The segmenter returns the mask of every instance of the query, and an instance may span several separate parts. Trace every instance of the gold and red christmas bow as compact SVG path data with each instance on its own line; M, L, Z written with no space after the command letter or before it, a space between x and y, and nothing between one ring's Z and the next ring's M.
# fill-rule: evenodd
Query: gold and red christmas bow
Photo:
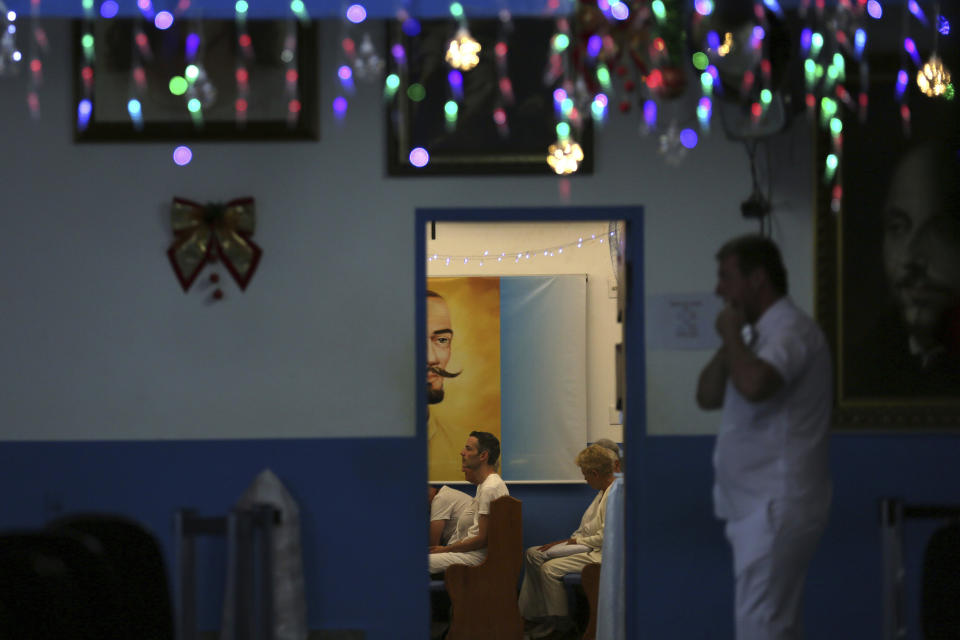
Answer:
M187 291L196 279L205 264L219 258L242 290L246 288L254 274L263 251L251 239L255 224L254 199L249 197L232 200L226 203L210 203L203 205L181 198L173 198L171 210L171 219L174 241L166 253L183 290Z

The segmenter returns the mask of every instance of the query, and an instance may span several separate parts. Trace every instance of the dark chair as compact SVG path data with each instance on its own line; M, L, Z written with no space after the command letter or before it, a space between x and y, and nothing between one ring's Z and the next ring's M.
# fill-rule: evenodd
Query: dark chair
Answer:
M48 524L47 531L75 537L101 556L111 569L116 593L108 595L115 609L111 614L122 627L124 637L142 640L173 640L173 617L165 563L158 540L137 522L123 517L103 514L78 514L62 517Z
M279 522L280 513L275 507L268 505L256 505L249 508L235 508L226 516L203 517L188 509L178 510L175 514L174 523L177 558L176 592L177 604L177 640L196 640L196 566L195 539L199 536L213 536L226 538L228 558L227 597L232 604L233 617L229 622L236 640L268 639L273 637L273 593L272 570L273 526Z
M925 640L960 640L960 522L954 521L937 529L931 536L926 546L923 563L921 610L921 622Z
M502 496L491 503L488 528L487 555L484 561L477 566L455 565L446 568L443 581L431 581L431 590L445 587L452 605L450 626L445 640L521 640L523 633L523 621L520 615L517 600L517 586L522 568L522 519L521 502L509 496Z
M908 637L906 618L907 611L904 530L906 520L939 520L948 522L933 533L925 547L923 573L921 580L921 624L925 640L960 640L960 505L928 504L908 504L897 498L883 498L880 503L882 549L883 553L883 577L884 615L883 640L901 640Z
M73 535L47 531L33 531L0 535L0 640L61 640L65 638L80 640L122 640L126 638L117 576L106 559L83 540Z

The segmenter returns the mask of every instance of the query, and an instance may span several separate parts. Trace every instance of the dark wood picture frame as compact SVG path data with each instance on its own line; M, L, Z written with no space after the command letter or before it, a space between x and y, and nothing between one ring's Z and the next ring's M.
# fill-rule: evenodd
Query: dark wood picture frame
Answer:
M495 18L469 20L470 34L481 44L480 63L473 69L463 73L464 88L456 127L446 125L443 108L451 94L447 79L450 66L444 61L445 45L456 33L458 24L454 19L423 20L419 34L412 37L405 34L398 20L387 24L387 73L396 73L400 78L400 87L387 104L387 173L392 176L433 175L533 174L556 175L546 162L549 146L556 142L553 88L544 84L544 71L547 67L551 38L557 26L553 18L515 18L505 33L502 21ZM515 96L513 104L500 104L495 47L499 37L504 37L508 48L508 73ZM589 114L585 114L582 130L572 136L583 150L584 158L574 176L591 174L593 170L593 129ZM416 147L424 147L430 154L430 163L421 169L409 162L409 152ZM507 114L509 134L503 137L493 119L493 111L499 103ZM407 90L412 83L420 83L426 90L426 97L419 102L408 99ZM399 64L390 53L394 44L401 44L405 51L406 64Z
M233 104L238 95L236 81L238 40L235 20L177 21L169 30L163 31L138 18L154 54L151 60L141 60L146 79L146 90L137 91L131 75L135 59L134 30L135 18L93 21L89 26L79 20L73 21L72 38L75 100L71 106L75 142L314 141L319 139L318 54L318 27L316 22L292 22L285 20L247 20L246 31L251 37L251 55L244 60L249 73L248 113L245 122L237 122ZM217 97L209 109L205 108L202 126L195 126L186 107L185 98L169 93L169 80L174 75L182 75L186 65L184 44L188 29L202 32L201 46L205 70L217 92ZM288 66L280 57L288 33L296 33L296 55L289 67L296 70L296 98L301 105L297 118L290 119L285 89ZM80 72L86 64L81 38L92 28L95 42L92 87L88 89ZM137 97L142 105L143 123L137 128L127 113L126 104L131 97ZM92 108L86 127L79 126L78 105L85 96L90 96Z
M820 131L815 147L817 187L815 222L815 305L817 318L831 343L835 364L835 428L853 430L928 432L960 429L960 333L948 334L960 330L960 276L936 283L927 267L908 267L917 274L908 276L902 252L896 247L906 245L924 229L931 242L938 242L940 257L924 256L932 264L955 252L955 265L960 269L960 185L952 179L952 195L945 193L923 215L942 220L936 227L918 215L924 200L915 187L906 195L895 196L907 179L915 186L923 179L919 170L906 173L901 164L913 163L917 147L942 145L957 152L958 102L920 96L914 83L916 70L908 67L910 84L906 101L911 111L910 126L905 128L894 90L901 61L892 57L873 62L869 79L869 109L866 119L846 118L843 131L843 150L838 180L843 190L839 212L831 210L831 186L825 183L823 163L831 140ZM937 351L925 360L917 355L916 322L909 330L907 318L922 318L923 308L943 321ZM956 165L940 164L944 170L960 177L960 156L955 156ZM944 284L955 292L929 290Z

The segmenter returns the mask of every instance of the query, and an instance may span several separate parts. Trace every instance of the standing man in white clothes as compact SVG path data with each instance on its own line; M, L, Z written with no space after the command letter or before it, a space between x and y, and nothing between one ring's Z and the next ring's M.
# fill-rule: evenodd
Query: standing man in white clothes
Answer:
M718 274L716 293L726 302L715 323L723 344L699 375L696 400L702 409L723 409L714 452L715 481L713 491L716 516L725 521L725 534L732 547L735 582L736 634L737 640L796 640L802 638L802 595L806 573L828 518L832 492L828 453L828 435L832 405L832 370L830 354L823 333L813 320L796 307L787 295L787 275L777 246L765 236L747 235L728 241L717 254Z
M476 494L470 505L460 516L456 529L447 544L429 547L429 574L442 573L449 565L460 564L474 566L479 564L486 558L488 522L491 502L510 493L506 485L496 472L500 451L499 439L487 432L472 431L460 453L462 470L466 480L476 486Z

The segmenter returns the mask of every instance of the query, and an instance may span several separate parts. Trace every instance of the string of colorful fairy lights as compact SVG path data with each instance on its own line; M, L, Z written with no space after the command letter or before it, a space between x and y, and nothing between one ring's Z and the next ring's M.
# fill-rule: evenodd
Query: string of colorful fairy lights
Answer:
M584 156L578 141L586 121L604 122L615 104L623 114L639 103L644 132L661 131L661 150L670 158L678 148L695 148L699 134L709 133L717 99L740 101L759 128L777 100L776 61L772 56L771 20L785 18L778 0L754 0L754 20L747 34L713 28L714 0L586 0L575 5L573 14L556 16L545 78L553 97L557 139L545 152L545 160L560 176L575 172ZM797 11L803 26L798 46L807 109L831 138L830 148L823 159L823 180L830 186L834 208L843 194L837 177L842 155L843 128L846 117L866 118L869 68L866 53L871 23L902 6L902 45L894 99L906 134L910 132L910 95L952 100L956 89L938 50L951 36L951 26L940 10L940 1L844 0L800 0ZM399 42L388 52L398 71L384 76L385 61L365 25L367 10L357 2L345 8L337 73L341 90L331 103L337 118L345 116L355 80L382 80L386 100L424 100L426 89L415 81L399 94L407 53ZM191 0L178 0L173 11L155 9L151 0L136 0L143 19L134 23L130 91L126 107L134 130L143 128L146 67L155 59L150 31L166 31L190 9ZM484 54L470 27L463 5L455 1L448 7L455 34L445 43L444 57L449 67L443 115L447 129L458 127L466 77ZM192 20L185 46L186 68L169 82L169 92L181 96L195 126L204 126L204 111L217 92L203 68L203 21ZM89 124L95 96L96 21L114 19L120 7L115 0L82 0L81 57L76 126L82 132ZM292 0L281 56L288 124L295 127L303 107L299 94L296 23L311 20L303 0ZM508 9L499 13L501 28L493 50L498 90L491 115L501 136L508 137L514 94L510 74L508 38L513 24ZM237 44L234 110L237 126L245 126L250 106L252 39L247 29L248 0L237 0L234 7ZM695 106L695 126L676 129L659 121L662 104L682 93L686 68L690 64L699 76L700 94ZM40 0L31 0L31 30L27 57L30 73L27 101L31 114L38 117L46 36L39 22ZM19 19L0 2L0 76L16 73L25 56L17 44ZM749 50L751 63L738 71L736 88L723 80L723 64L737 46ZM401 31L411 38L420 34L420 24L405 6L396 12ZM409 162L417 168L429 164L429 149L416 147L409 150ZM691 8L689 28L697 36L689 43L683 38L684 8ZM594 22L586 30L584 12L591 11ZM560 0L549 0L548 10L558 11Z
M562 256L565 252L569 253L590 245L600 245L609 244L616 235L616 231L606 231L587 235L580 235L574 240L559 244L553 244L545 247L506 251L502 250L487 250L474 254L464 254L432 253L427 256L428 263L436 263L445 266L460 266L474 264L483 267L486 263L515 264L524 261Z

